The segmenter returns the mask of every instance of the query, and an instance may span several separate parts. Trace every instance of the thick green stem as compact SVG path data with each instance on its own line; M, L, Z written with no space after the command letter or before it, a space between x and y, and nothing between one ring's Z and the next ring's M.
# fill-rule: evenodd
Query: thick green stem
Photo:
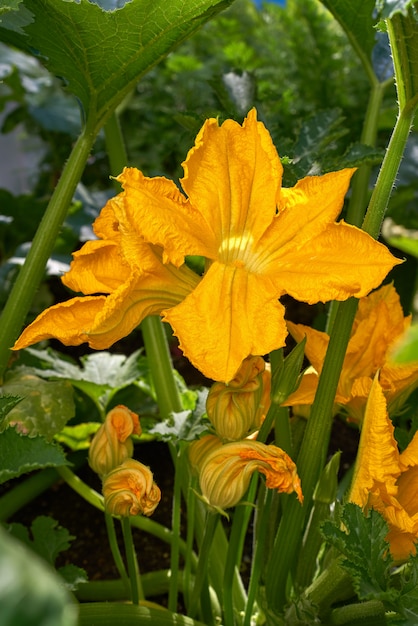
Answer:
M130 591L130 581L120 552L115 530L114 519L111 515L105 512L105 520L109 544L115 564L126 590Z
M371 168L371 164L363 164L354 175L351 190L351 194L348 206L346 220L349 223L360 227L362 223L367 206ZM384 92L388 83L382 83L377 81L373 81L367 108L360 142L369 146L375 146L376 140L379 116L380 109Z
M62 174L39 226L24 264L21 269L7 301L0 320L0 379L3 375L9 359L10 349L17 337L23 325L37 289L43 277L47 261L51 254L77 185L82 175L89 154L93 145L96 135L85 127L76 143L64 168Z
M389 144L369 205L362 227L367 232L372 236L376 238L378 237L389 200L406 144L414 116L414 110L407 106L399 115L390 140Z
M193 590L191 597L191 602L189 612L189 614L193 619L197 613L205 579L207 575L208 568L208 564L215 532L219 519L219 514L215 513L209 512L207 516L205 529L202 543L200 547L198 565L196 572ZM205 615L206 620L212 617Z
M282 518L276 538L266 577L266 593L269 606L280 612L286 603L286 587L288 575L296 561L296 556L302 537L304 519L309 506L318 477L324 463L329 440L332 421L332 412L335 394L358 302L355 298L340 304L333 328L316 395L297 461L298 472L301 478L304 501L303 507L294 497L287 502L286 513Z
M139 604L139 600L143 600L144 596L136 553L132 536L132 531L129 517L122 517L121 520L126 558L131 587L131 599L133 604Z
M162 323L159 317L155 316L150 316L143 320L141 328L152 379L154 386L160 413L162 419L168 419L172 412L181 411L182 407L181 401L174 376L166 337Z
M170 564L171 574L168 603L168 609L174 612L177 610L178 596L178 582L179 560L179 541L181 530L181 511L182 477L183 460L182 455L184 451L180 445L175 462L175 468L173 494L172 500L173 504L172 513L172 523L173 541L171 545Z

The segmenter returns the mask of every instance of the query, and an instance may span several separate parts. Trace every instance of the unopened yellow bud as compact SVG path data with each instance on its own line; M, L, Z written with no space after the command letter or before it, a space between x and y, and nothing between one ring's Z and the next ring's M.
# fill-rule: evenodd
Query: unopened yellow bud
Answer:
M296 492L298 499L302 504L303 498L300 482L295 464L284 451L273 445L267 445L256 441L247 440L243 441L227 443L217 448L206 457L200 473L200 486L203 495L212 506L222 509L226 509L235 506L241 499L248 488L252 474L257 470L265 475L267 487L282 493Z
M105 501L105 507L107 512L113 515L122 516L127 516L144 515L149 516L153 513L161 498L161 494L160 490L154 481L152 472L148 467L133 459L127 459L119 466L114 469L105 476L102 489Z
M218 382L212 385L208 395L206 406L208 416L218 435L223 439L234 441L242 439L259 429L268 408L270 399L270 372L265 368L266 364L263 358L259 356L250 356L244 360L234 379L227 383Z
M103 476L119 465L126 459L131 457L133 453L133 445L131 437L132 434L141 434L141 429L138 416L123 405L118 405L107 414L104 422L95 435L91 443L89 451L89 464L94 471L101 476Z
M198 440L193 441L190 445L188 450L189 458L192 468L199 473L208 455L214 450L222 446L222 442L216 435L206 435Z

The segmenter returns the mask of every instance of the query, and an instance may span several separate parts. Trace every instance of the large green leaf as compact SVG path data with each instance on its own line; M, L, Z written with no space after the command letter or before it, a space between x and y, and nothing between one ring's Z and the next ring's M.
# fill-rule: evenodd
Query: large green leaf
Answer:
M50 441L74 415L75 411L72 386L67 381L46 381L32 374L30 370L26 370L22 368L10 379L3 385L3 392L11 396L22 398L20 402L10 410L5 418L0 424L0 431L11 425L16 426L19 431L30 436L41 435Z
M382 18L391 18L394 14L399 13L407 14L408 8L412 6L416 0L380 0L379 12Z
M108 115L134 86L141 75L151 68L177 44L188 36L214 14L229 5L233 0L137 0L132 0L119 9L108 11L87 0L72 1L64 0L23 0L18 9L5 14L0 25L0 39L31 52L35 51L52 73L63 78L69 89L81 103L87 117L93 116L95 124L102 125Z
M0 474L0 484L8 480L19 476L28 472L47 467L57 467L69 464L62 449L58 445L47 442L44 438L39 436L32 438L18 434L13 428L8 428L6 431L0 434L0 457L1 461Z
M0 528L0 605L1 623L8 626L77 626L77 609L69 594L64 588L59 578L50 567L26 547Z
M346 32L353 46L360 58L367 71L372 73L371 59L372 51L376 41L376 32L374 27L377 20L373 18L373 14L375 7L375 0L321 0L326 7L334 16Z

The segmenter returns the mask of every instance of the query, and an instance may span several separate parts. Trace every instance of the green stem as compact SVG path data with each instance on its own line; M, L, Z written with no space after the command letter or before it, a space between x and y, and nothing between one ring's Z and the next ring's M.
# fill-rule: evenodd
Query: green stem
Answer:
M360 227L362 223L367 205L369 190L369 184L372 166L364 163L354 175L351 188L351 194L348 206L346 219L349 223ZM377 81L373 81L365 117L362 134L360 139L361 143L370 146L375 146L376 142L379 114L380 109L384 93L389 82L382 83Z
M56 469L59 474L68 485L85 500L98 509L104 512L105 510L103 496L90 487L75 474L66 466L62 466Z
M186 504L187 518L186 541L187 548L186 551L186 557L184 565L183 584L183 596L186 608L189 609L192 590L191 587L191 577L192 565L190 556L193 552L193 547L195 539L195 534L196 502L196 496L195 494L198 490L198 479L193 473L189 480L189 485L187 491L187 500Z
M46 490L59 480L59 475L54 468L48 468L32 475L23 482L15 486L9 491L4 494L0 499L0 522L5 522L20 509Z
M104 500L103 496L90 487L85 483L68 468L64 466L56 469L59 474L71 488L93 506L101 511L105 511L104 504ZM131 525L153 535L154 536L167 544L171 545L174 539L172 531L160 524L144 516L131 517ZM197 563L197 558L195 554L188 550L185 542L181 539L175 538L179 543L180 552L183 557L188 557L191 561L191 563L195 569Z
M120 174L125 166L127 166L128 158L118 115L115 111L107 121L104 127L105 138L107 153L109 160L112 177ZM115 181L115 186L119 191L120 185Z
M117 603L100 602L80 604L78 608L79 615L77 625L79 626L115 626L116 623L125 626L169 626L205 626L208 626L202 623L181 615L175 614L163 608L158 608Z
M139 600L143 600L144 596L142 587L137 558L132 536L132 531L129 517L122 517L121 520L123 537L124 541L126 559L131 587L131 599L133 604L139 604Z
M191 602L189 612L190 617L194 618L197 614L204 583L207 573L210 556L213 540L219 517L219 513L208 512L206 520L206 524L202 543L200 547L198 564L195 576L195 580L193 590L191 597ZM212 616L204 615L207 620Z
M115 530L114 518L105 511L105 520L109 544L115 564L126 590L130 591L130 583L122 557L120 552Z
M252 622L252 617L261 575L263 568L263 561L265 557L266 540L268 533L269 519L273 494L273 490L266 488L264 502L262 508L257 510L260 516L257 526L256 533L256 539L252 563L250 580L248 590L248 599L245 611L243 626L250 626Z
M77 185L80 180L89 154L93 145L96 135L85 127L74 146L36 233L24 264L21 269L9 296L0 320L0 379L4 374L10 355L10 348L15 341L23 325L37 289L43 277L46 264L51 254Z
M245 539L247 532L249 522L254 509L253 504L257 494L258 478L258 474L253 474L251 481L250 486L244 500L239 506L235 508L225 565L223 584L224 626L234 626L235 622L235 609L233 599L233 581L235 572L239 570L243 552Z
M180 538L181 526L181 505L182 483L182 472L183 450L180 445L175 462L173 494L172 523L173 541L171 545L170 562L171 575L168 602L168 609L174 612L177 610L178 598L178 582L179 560L179 544L178 539Z
M286 515L282 517L274 545L266 576L266 592L268 604L277 611L281 611L286 603L286 587L288 575L296 561L296 556L302 537L304 519L310 504L315 486L324 463L329 440L332 421L332 412L335 394L358 302L352 298L339 306L319 382L315 399L307 425L297 461L298 472L301 478L304 501L303 507L295 498L287 500Z
M173 373L172 365L166 337L161 319L156 316L148 316L141 324L141 328L145 346L149 366L161 417L164 420L169 418L172 412L177 412L182 410L182 405L175 379Z
M406 144L414 117L414 108L406 107L398 116L376 184L372 194L367 212L363 222L362 228L376 239L378 237L389 200Z

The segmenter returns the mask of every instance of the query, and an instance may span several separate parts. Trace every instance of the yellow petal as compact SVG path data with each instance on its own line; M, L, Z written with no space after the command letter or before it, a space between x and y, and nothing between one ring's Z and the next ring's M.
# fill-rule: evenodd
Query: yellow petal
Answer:
M287 333L283 315L284 309L277 299L271 296L269 283L238 268L224 265L214 262L196 289L180 304L170 310L164 311L165 319L172 327L175 335L179 337L181 348L192 363L196 365L208 378L228 382L234 377L244 359L251 354L256 355L265 354L284 345Z
M70 270L62 277L62 282L69 288L76 292L81 292L87 295L102 293L110 293L116 289L122 283L127 279L130 273L130 268L121 258L119 251L119 247L113 242L98 240L86 242L81 249L73 253L73 260L70 266Z
M119 206L122 210L118 212L118 219L125 222L125 232L136 229L147 241L164 248L164 262L169 261L177 266L183 265L185 255L199 255L207 257L213 257L218 246L212 224L206 220L199 210L193 206L180 192L173 182L163 177L147 178L138 170L134 168L125 168L123 172L117 179L123 186L124 192L117 197L115 207Z
M327 333L319 331L303 324L295 324L287 320L287 326L290 333L299 344L306 336L305 354L314 368L319 374L322 370L323 363L328 346L329 340L329 336Z
M374 493L382 502L387 497L396 495L396 480L400 474L399 455L397 444L393 434L394 428L387 414L386 403L382 390L376 378L372 386L367 404L362 427L359 447L349 500L363 507L368 505L370 492Z
M18 350L46 339L55 338L59 340L65 345L79 345L87 341L87 335L86 331L91 328L97 315L102 309L106 300L106 296L87 296L83 298L75 298L49 308L40 314L23 332L13 347L14 350Z
M311 405L314 400L318 384L318 374L312 371L310 367L302 377L299 385L296 391L289 395L289 396L285 402L283 402L283 406L307 405Z
M397 264L402 262L393 257L387 248L356 227L341 222L337 224L330 224L303 247L292 246L291 242L278 252L276 257L272 256L268 274L276 286L296 299L310 303L323 302L334 299L344 300L352 296L363 297L380 284L390 270Z
M280 190L283 169L269 133L263 124L257 121L257 112L253 109L249 113L242 126L232 120L227 120L219 127L216 119L207 120L196 138L195 145L190 151L183 165L185 174L181 182L192 204L196 206L214 230L219 244L232 237L239 237L245 233L251 233L254 241L258 241L275 216L277 196Z
M340 214L354 169L344 169L339 171L328 173L322 176L311 176L300 179L294 187L281 189L279 201L279 214L275 220L274 231L267 233L268 239L276 239L276 245L283 249L283 254L287 253L287 245L291 251L295 246L299 247L310 241L325 229L327 225L334 222ZM267 246L267 241L263 242Z

